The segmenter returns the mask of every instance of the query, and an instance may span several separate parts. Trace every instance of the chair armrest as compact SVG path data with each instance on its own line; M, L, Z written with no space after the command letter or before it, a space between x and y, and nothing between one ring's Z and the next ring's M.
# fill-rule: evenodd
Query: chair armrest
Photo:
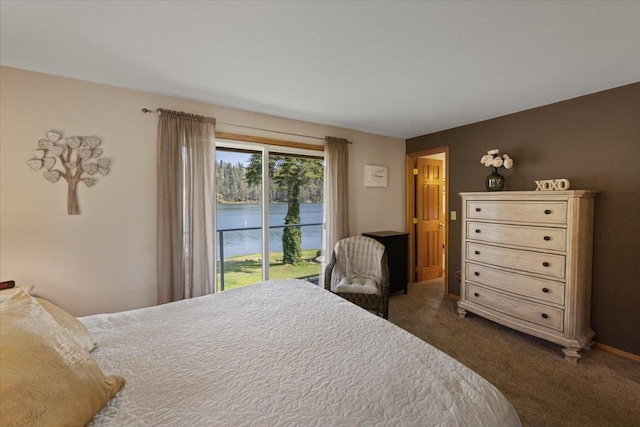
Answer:
M381 272L382 274L381 293L382 296L389 296L390 292L390 277L388 265L388 258L386 249L381 260Z
M331 259L325 270L324 281L325 289L331 291L331 278L333 270L334 267L336 263L336 259L335 252L332 252Z

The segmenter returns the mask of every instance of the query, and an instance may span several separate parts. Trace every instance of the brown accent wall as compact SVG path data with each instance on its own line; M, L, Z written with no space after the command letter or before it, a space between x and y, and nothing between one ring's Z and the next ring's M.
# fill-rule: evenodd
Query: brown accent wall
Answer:
M481 122L409 139L406 143L407 153L443 146L450 146L450 210L461 211L460 191L485 191L484 180L490 169L480 164L480 157L490 149L497 148L514 158L514 169L500 171L506 178L505 191L536 190L535 179L569 178L572 189L596 190L600 192L596 199L595 211L592 303L592 326L596 333L596 341L640 356L640 82ZM459 221L449 221L450 250L449 291L459 295L459 284L452 275L461 268L461 230Z

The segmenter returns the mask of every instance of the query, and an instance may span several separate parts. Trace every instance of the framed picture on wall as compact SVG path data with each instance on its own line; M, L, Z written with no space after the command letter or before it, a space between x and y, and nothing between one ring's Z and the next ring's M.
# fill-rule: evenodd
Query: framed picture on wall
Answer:
M382 166L370 165L365 165L365 177L364 181L365 183L365 187L387 187L387 167Z

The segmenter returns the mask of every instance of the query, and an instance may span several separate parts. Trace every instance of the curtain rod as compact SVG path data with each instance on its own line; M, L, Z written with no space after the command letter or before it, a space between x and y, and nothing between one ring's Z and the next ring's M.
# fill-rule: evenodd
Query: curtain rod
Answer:
M317 139L324 141L327 138L308 135L292 133L288 132L271 130L262 128L248 126L231 123L219 121L216 122L219 124L223 124L250 129L270 132L282 134L307 138ZM142 113L150 113L161 114L160 109L152 110L146 108L142 108ZM349 144L352 144L352 141L348 141Z

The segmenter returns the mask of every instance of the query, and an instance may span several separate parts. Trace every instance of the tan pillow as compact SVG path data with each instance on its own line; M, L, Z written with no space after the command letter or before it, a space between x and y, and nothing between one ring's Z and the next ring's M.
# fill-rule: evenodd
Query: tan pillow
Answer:
M92 351L95 347L94 341L86 327L75 317L47 300L37 297L32 297L50 314L51 314L55 321L66 330L81 347L88 351Z
M2 416L2 425L40 425L83 426L118 392L125 382L123 378L113 375L105 376L90 354L76 343L34 299L25 293L18 293L0 305L0 369L2 377L0 383L0 412Z
M12 297L14 294L19 293L24 291L28 294L30 294L34 287L33 285L19 285L12 288L1 290L0 291L0 303Z

